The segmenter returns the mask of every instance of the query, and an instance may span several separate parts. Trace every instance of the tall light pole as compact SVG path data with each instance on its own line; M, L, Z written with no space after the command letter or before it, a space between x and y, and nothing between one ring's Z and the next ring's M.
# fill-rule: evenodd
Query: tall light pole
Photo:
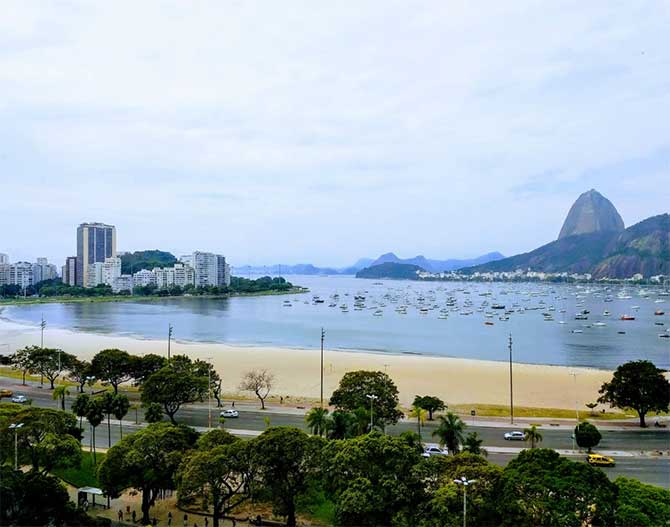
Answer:
M569 373L573 376L574 380L575 405L575 411L577 424L579 424L578 404L577 391L577 372L573 371Z
M365 396L370 400L370 431L372 431L374 422L373 419L373 404L376 399L378 399L378 396L369 394Z
M208 363L208 430L211 430L211 391L212 393L211 386L211 371L212 367L211 363L212 357L207 357Z
M14 467L15 471L19 470L18 469L18 429L19 429L24 426L24 423L14 423L9 425L9 430L14 430L15 440L15 451L14 462L15 460Z
M467 489L468 485L476 482L476 479L469 480L465 477L461 477L460 479L454 479L453 481L457 484L463 485L464 490L463 499L463 527L467 527Z
M324 346L325 332L323 328L321 328L321 334L320 343L321 341L320 350L320 406L323 410L323 396L324 374Z
M167 352L168 360L170 360L171 356L171 339L173 331L173 327L170 323L169 325L168 334L168 345Z
M41 330L41 343L40 347L43 348L44 346L44 331L47 325L47 324L44 318L43 314L42 314L40 326Z
M509 350L509 372L510 394L510 412L511 424L514 424L514 418L513 395L513 369L512 365L513 361L512 356L512 346L513 342L512 339L512 335L510 332L508 344Z

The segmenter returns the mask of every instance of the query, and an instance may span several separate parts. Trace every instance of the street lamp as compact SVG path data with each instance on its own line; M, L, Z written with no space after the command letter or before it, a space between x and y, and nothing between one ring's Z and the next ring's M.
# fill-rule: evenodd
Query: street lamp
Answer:
M44 331L47 325L47 324L42 313L41 324L40 322L41 334L41 343L40 347L43 348L44 346Z
M370 400L370 431L372 431L373 427L373 402L378 399L378 396L369 394L365 396Z
M463 527L467 527L467 487L477 481L476 479L469 480L465 477L461 477L460 479L453 479L454 483L458 484L463 485L464 490L463 499Z
M18 469L18 429L19 429L24 426L24 423L14 423L9 425L9 430L14 430L15 440L15 459L14 468L16 472Z
M94 376L86 376L85 378L86 382L89 386L91 389L91 396L93 393L93 387L96 377Z

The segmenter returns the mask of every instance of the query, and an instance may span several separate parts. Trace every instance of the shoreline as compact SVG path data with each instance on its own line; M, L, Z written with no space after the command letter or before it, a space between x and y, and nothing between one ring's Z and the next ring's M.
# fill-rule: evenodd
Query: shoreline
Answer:
M324 349L324 395L329 396L347 371L362 369L386 371L398 386L401 405L409 406L415 395L436 395L449 404L509 404L509 367L507 362L408 354L392 354ZM303 349L287 347L209 343L173 340L171 346L172 352L206 360L210 358L223 379L225 392L235 392L245 370L266 368L275 375L274 395L313 398L319 397L319 348ZM514 405L525 406L585 410L585 403L596 401L601 384L611 379L612 371L589 368L513 363ZM142 339L126 336L98 334L48 327L44 333L45 346L59 348L89 361L98 350L118 347L136 355L151 353L166 355L166 340ZM41 328L0 318L0 353L12 352L27 345L39 345Z

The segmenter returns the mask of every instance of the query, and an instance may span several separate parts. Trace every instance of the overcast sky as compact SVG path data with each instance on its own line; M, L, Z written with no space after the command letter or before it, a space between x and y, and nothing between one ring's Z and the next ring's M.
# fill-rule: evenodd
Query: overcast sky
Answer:
M473 2L343 1L55 2L3 1L0 25L0 249L14 261L46 256L61 266L64 257L75 253L75 227L84 220L116 224L119 250L164 249L179 255L197 249L224 253L234 265L309 262L324 265L348 265L358 258L394 250L399 256L468 257L497 249L507 255L530 250L555 238L571 204L581 192L595 187L613 202L628 225L670 209L670 2Z

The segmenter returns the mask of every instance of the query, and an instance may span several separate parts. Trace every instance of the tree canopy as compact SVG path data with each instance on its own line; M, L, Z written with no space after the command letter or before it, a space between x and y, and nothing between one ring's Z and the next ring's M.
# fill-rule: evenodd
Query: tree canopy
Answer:
M575 439L578 446L582 448L587 448L590 453L592 448L598 445L602 437L596 426L586 421L584 421L576 426L574 430Z
M354 411L360 408L367 409L371 406L370 396L376 397L372 402L372 408L375 423L383 428L384 426L397 423L403 415L399 408L398 389L390 377L385 373L378 371L367 371L361 370L346 373L342 378L337 389L333 393L330 399L330 404L341 410Z
M614 407L623 409L632 408L638 413L641 427L646 427L645 416L650 411L668 411L670 403L670 383L663 375L663 371L656 367L652 362L644 360L627 362L619 367L614 373L611 381L603 384L599 392L600 396L597 402L608 403Z
M114 393L118 393L118 387L121 383L129 381L133 377L134 363L134 358L128 352L117 349L106 349L97 353L94 357L91 363L91 369L92 373L96 378L104 383L110 384L114 388Z
M428 420L432 421L434 412L445 410L447 406L441 399L435 396L421 396L417 395L413 402L413 406L421 408L428 412Z

